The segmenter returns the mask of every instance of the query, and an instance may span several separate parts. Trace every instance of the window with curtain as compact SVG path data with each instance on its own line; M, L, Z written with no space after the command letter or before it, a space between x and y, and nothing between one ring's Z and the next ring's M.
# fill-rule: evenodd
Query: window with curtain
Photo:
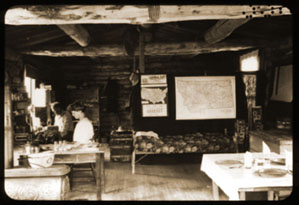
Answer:
M25 70L24 82L26 89L26 93L27 91L28 96L31 100L32 105L34 105L34 107L46 107L46 89L42 87L43 88L36 88L36 79L35 79L31 77L27 76L26 69Z
M258 50L257 50L250 52L241 56L240 57L240 70L243 72L254 72L259 71L259 61Z
M27 75L25 73L24 82L26 90L27 93L29 98L32 100L33 93L35 89L36 81L35 79L25 76Z

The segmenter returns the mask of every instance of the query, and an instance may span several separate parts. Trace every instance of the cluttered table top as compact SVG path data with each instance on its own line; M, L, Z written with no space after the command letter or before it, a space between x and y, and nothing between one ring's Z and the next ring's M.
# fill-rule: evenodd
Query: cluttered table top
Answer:
M104 148L101 143L93 142L84 144L76 142L67 142L63 143L59 144L56 145L52 144L40 144L39 147L39 153L48 152L52 152L56 155L64 155L79 154L100 153L104 153ZM18 159L23 155L28 155L28 152L26 152L26 145L18 145L14 147L14 166L18 166L19 164ZM29 153L36 153L36 151L31 149Z
M63 144L64 148L58 149L53 148L56 146L53 144L48 144L40 145L40 147L44 150L49 151L47 150L54 151L54 154L65 154L88 153L103 153L104 151L105 150L101 149L101 144L97 143L90 143L86 144L76 143L68 143L64 145Z
M293 177L292 171L288 171L282 161L278 161L284 157L275 153L271 153L270 157L271 163L268 167L263 167L253 166L247 169L244 165L244 153L231 153L229 154L204 154L203 157L201 167L201 171L205 172L226 194L232 198L238 199L238 192L244 190L249 190L251 191L267 187L292 187L293 183L292 181ZM263 153L252 153L253 160L258 160L263 158Z

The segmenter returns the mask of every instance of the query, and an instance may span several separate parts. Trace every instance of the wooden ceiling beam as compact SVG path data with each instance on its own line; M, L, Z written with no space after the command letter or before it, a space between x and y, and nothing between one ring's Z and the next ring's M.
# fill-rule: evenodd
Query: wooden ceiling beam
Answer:
M225 39L226 38L236 29L250 20L249 18L245 19L230 19L220 20L205 33L204 38L207 43L212 44L216 43Z
M278 5L259 5L255 6L239 5L161 5L159 19L155 20L150 19L148 11L148 6L130 5L121 6L109 5L40 5L36 6L16 6L9 9L5 15L5 24L18 25L44 25L75 24L107 24L111 23L126 24L145 24L162 23L180 21L201 20L224 19L240 19L248 17L264 17L265 15L278 16L291 14L288 8Z
M19 48L23 48L31 46L35 46L35 45L47 42L53 40L61 38L65 36L66 35L62 32L56 32L60 30L55 30L51 31L36 35L33 35L26 37L27 42L20 42ZM14 41L12 40L11 40L12 42Z
M73 40L77 42L80 46L85 47L90 43L90 39L91 39L89 34L87 30L81 25L69 24L65 24L63 25L57 25L57 26L73 39Z
M146 43L144 50L144 55L151 56L176 55L187 55L218 52L225 51L235 51L264 46L267 45L265 41L258 42L257 40L245 39L240 40L236 40L224 41L211 45L205 41L199 42L177 42L169 43L165 42L155 43ZM81 56L92 57L121 56L127 56L127 53L122 45L103 45L92 45L87 47L69 46L57 46L53 47L49 46L43 48L26 50L22 52L23 54L45 56L60 57ZM134 52L137 57L139 53L138 49Z

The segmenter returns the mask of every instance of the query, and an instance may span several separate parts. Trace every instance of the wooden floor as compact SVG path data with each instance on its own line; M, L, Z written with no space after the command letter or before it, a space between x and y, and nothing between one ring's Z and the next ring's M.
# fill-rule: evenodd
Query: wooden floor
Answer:
M173 200L177 201L182 200L194 200L198 201L205 200L213 200L212 193L211 181L207 175L200 171L200 163L176 164L170 164L166 165L158 164L136 164L136 173L132 175L130 163L111 162L107 161L105 164L105 188L102 195L102 200L116 201L120 200L133 201L139 200L144 201L148 200L152 201L161 200ZM95 183L90 169L78 167L74 169L73 187L67 198L69 200L96 200ZM227 196L220 190L220 200L228 200Z

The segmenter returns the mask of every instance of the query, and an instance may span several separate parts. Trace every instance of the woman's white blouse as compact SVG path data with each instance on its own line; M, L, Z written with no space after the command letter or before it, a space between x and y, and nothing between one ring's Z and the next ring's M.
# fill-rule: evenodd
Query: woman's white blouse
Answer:
M77 123L74 131L73 140L74 141L81 143L88 143L92 138L94 134L94 131L92 123L88 118L83 118Z

